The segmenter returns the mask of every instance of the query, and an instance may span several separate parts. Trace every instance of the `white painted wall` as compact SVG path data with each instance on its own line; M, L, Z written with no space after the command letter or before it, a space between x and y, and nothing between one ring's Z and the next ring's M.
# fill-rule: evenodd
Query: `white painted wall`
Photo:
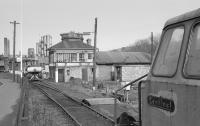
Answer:
M82 70L81 72L81 67L70 67L70 76L73 77L78 78L82 78L82 72L81 74Z
M123 65L122 68L122 81L128 82L132 81L137 78L149 72L150 66L148 65ZM96 72L97 76L96 75L97 79L98 80L111 80L111 71L115 70L112 68L114 68L113 66L105 65L97 65L97 74Z
M132 81L141 76L148 73L150 68L150 66L148 65L125 65L123 66L122 67L122 81L124 81L128 82Z

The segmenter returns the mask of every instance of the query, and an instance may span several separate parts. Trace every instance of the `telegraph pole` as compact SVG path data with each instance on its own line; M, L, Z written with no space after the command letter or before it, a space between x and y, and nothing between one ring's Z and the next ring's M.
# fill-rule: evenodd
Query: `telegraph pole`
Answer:
M9 22L12 24L14 24L14 28L13 37L13 59L12 63L13 75L13 82L15 82L15 59L16 61L15 56L15 46L16 32L16 24L20 24L15 21L13 22Z
M94 52L93 61L93 90L95 90L96 82L96 46L97 32L97 18L95 18L95 23L94 36L94 48L93 52L94 50L93 54Z

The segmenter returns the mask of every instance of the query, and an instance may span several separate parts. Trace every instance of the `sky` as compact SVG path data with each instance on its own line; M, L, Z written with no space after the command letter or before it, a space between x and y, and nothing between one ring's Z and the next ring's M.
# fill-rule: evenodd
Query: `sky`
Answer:
M105 51L123 47L133 44L137 40L149 37L151 32L155 34L160 34L165 22L170 18L198 8L200 4L200 0L0 0L0 54L2 54L4 49L3 46L3 38L6 37L10 40L10 52L13 53L13 24L9 23L15 20L21 24L17 24L16 35L16 54L19 54L20 49L26 55L28 48L35 48L42 35L48 34L52 36L52 41L53 45L61 41L60 34L72 31L79 32L93 32L94 28L95 16L98 20L97 29L97 46L100 51ZM89 37L93 38L93 35L85 37Z

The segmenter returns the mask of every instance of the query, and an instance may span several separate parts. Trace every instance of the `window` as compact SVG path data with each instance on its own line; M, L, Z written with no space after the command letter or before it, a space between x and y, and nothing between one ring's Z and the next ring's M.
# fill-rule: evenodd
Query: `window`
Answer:
M92 59L92 53L88 53L88 59Z
M65 53L64 56L64 62L70 62L70 53Z
M57 53L57 62L63 62L63 53Z
M200 77L200 69L199 65L200 63L200 23L199 23L195 25L192 30L190 36L189 42L188 49L186 57L186 61L184 67L184 73L188 76Z
M79 53L79 60L80 62L84 62L85 61L84 57L84 53Z
M182 27L176 27L178 28L173 28L169 29L165 32L163 37L162 40L161 45L159 48L158 55L155 61L155 63L153 69L153 74L156 75L171 76L176 72L179 56L182 43L184 32L184 28Z
M77 54L75 53L71 53L71 62L77 62Z

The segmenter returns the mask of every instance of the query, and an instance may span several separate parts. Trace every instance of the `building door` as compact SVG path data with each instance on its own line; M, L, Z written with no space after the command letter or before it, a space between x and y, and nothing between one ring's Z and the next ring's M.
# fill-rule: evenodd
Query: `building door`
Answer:
M88 73L87 68L83 68L82 71L82 80L84 81L88 81Z
M116 79L120 81L122 81L122 67L121 66L117 66L116 69L116 75L117 73Z
M64 82L64 69L58 69L58 82Z

